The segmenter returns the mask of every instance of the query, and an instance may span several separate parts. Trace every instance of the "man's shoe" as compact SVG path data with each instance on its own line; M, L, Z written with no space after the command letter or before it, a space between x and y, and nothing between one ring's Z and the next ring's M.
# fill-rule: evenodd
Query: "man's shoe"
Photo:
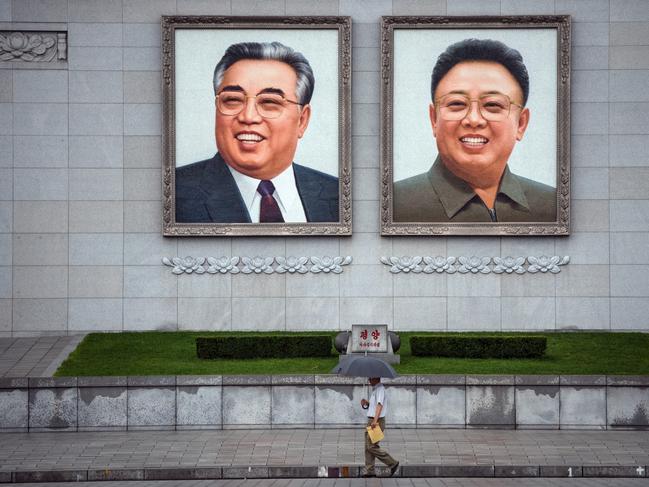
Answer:
M372 472L364 472L362 476L363 478L367 478L376 477L376 474Z
M396 472L399 467L399 463L398 461L395 465L390 468L390 477L392 477Z

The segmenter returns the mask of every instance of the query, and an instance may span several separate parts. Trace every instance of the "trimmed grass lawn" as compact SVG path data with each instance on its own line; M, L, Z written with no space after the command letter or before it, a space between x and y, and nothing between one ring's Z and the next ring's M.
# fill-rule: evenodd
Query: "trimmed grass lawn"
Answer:
M249 360L201 360L197 358L195 340L196 336L243 335L247 333L181 332L130 332L126 333L90 333L56 372L56 376L176 375L326 374L339 362L333 346L331 358L272 359ZM540 335L548 337L548 347L544 359L470 359L415 357L410 354L409 336L434 333L399 333L401 340L401 364L395 367L400 374L564 374L649 375L649 334L635 333L576 332L564 333L506 333L506 335ZM261 337L281 333L253 333ZM474 335L492 335L495 333L470 333ZM332 339L337 332L331 332Z

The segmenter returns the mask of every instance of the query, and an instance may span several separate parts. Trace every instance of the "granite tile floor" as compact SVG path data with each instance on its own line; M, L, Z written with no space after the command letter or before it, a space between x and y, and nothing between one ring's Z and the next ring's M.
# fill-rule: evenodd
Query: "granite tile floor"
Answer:
M328 430L230 430L89 432L0 433L0 471L119 469L142 468L204 468L218 466L277 466L362 465L364 457L363 435L360 429L332 429ZM485 465L508 466L525 465L544 466L649 466L649 433L641 431L599 431L463 430L390 429L382 445L404 465L439 465L462 466Z
M360 479L264 479L194 480L150 481L119 481L47 483L24 483L23 487L53 487L54 485L62 487L645 487L649 486L649 479L615 479L611 478L597 479L592 478L572 479L500 479L439 478L387 479Z
M79 342L83 339L84 335L69 335L67 336L47 336L16 338L0 337L0 377L48 377L53 375L56 370L69 354L75 349Z

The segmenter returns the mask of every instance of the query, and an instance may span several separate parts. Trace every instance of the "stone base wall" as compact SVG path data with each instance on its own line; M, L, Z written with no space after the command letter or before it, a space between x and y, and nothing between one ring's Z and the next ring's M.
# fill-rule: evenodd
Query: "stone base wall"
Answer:
M76 431L137 430L311 428L360 427L365 421L360 399L369 395L365 379L322 375L310 376L212 376L0 378L0 431L31 431L68 430ZM405 376L385 381L388 397L388 424L393 428L629 429L649 429L649 376L437 376Z

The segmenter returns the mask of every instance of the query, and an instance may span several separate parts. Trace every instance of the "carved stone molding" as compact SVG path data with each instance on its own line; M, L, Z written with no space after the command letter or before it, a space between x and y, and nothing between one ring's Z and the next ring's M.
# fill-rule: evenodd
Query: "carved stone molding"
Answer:
M502 257L474 256L446 257L416 256L388 257L384 256L380 258L381 263L390 266L390 272L394 274L401 273L423 273L427 274L440 273L453 274L457 272L464 274L488 274L493 273L500 274L549 273L555 274L561 272L561 266L569 264L569 256L554 256Z
M272 257L256 257L252 258L246 257L242 257L242 262L244 265L242 272L245 274L249 274L253 273L258 274L264 273L265 274L272 274L275 270L272 265L275 259Z
M524 265L526 261L526 257L506 257L502 258L498 257L494 257L493 261L495 265L493 272L500 274L502 273L511 274L511 273L522 274L526 272Z
M340 257L342 256L332 257L326 256L321 258L317 257L311 257L311 261L313 265L310 270L314 273L334 273L339 274L343 271L342 267L351 264L352 260L351 256Z
M167 266L172 267L172 273L177 275L186 274L271 274L275 273L284 274L328 273L339 274L343 272L343 266L349 265L352 261L352 256L294 257L264 257L260 256L250 257L188 257L162 257L162 263Z
M67 32L38 31L0 31L0 61L44 62L54 62L67 59Z
M561 271L560 267L569 263L569 256L562 257L558 256L549 257L545 256L541 256L539 257L528 257L527 259L530 265L527 270L531 273L535 273L539 272L544 273L548 272L556 274Z

